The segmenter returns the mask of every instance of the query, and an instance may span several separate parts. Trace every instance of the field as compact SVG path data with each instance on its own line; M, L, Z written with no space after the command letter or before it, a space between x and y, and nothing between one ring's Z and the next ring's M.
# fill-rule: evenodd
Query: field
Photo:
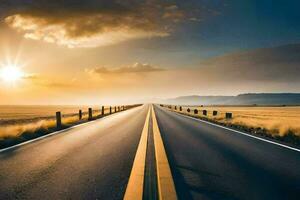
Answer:
M275 138L284 140L288 140L292 138L292 140L297 140L297 144L300 137L300 106L288 107L283 106L279 107L271 107L249 106L240 107L236 106L215 106L203 107L192 106L188 107L183 107L183 113L194 116L216 122L225 125L251 132L257 134L268 136ZM225 119L225 112L229 112L233 114L233 119ZM202 110L207 110L207 116L203 116ZM216 116L213 116L212 113L214 110L219 112ZM194 113L194 109L200 110L196 116ZM190 113L186 112L189 107L191 109Z
M20 140L25 140L29 138L34 137L38 134L42 135L55 130L56 126L55 115L56 111L61 111L62 115L62 122L65 126L69 126L87 121L87 113L88 107L84 106L78 107L80 106L0 106L0 147L2 141L2 144L4 140L14 139L23 136L28 138L20 138ZM100 114L100 108L93 107L93 115L95 116ZM79 109L81 109L83 113L83 118L79 122L78 115ZM105 109L105 115L110 111L107 106Z
M84 111L88 111L88 106L30 106L25 106L19 105L15 106L11 105L1 105L0 108L0 124L14 123L12 122L15 120L28 120L38 118L50 117L54 117L56 111L60 111L64 114L71 114L78 113L78 110L81 109ZM100 108L93 107L93 109L99 110Z

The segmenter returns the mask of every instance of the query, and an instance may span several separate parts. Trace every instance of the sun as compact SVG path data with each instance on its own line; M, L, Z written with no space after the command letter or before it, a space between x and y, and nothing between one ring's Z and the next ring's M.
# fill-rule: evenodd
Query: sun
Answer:
M23 73L21 69L20 68L20 67L13 65L5 65L7 66L3 66L0 70L0 75L1 79L7 82L14 82L19 80L23 77Z

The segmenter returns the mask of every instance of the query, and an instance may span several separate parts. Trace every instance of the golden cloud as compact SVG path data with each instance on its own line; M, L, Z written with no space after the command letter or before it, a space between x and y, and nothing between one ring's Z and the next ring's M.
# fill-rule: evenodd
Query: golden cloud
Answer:
M131 66L127 66L118 68L114 68L110 69L105 67L98 67L91 70L85 70L89 73L94 74L115 74L132 73L136 73L149 72L164 71L164 69L153 66L149 64L135 63L135 64Z
M5 20L7 24L19 31L24 32L24 37L28 39L41 40L50 43L55 43L59 45L67 46L71 48L78 47L93 47L110 45L128 40L135 39L157 37L164 37L169 35L168 31L158 30L147 31L140 29L136 29L126 26L122 26L112 27L108 26L100 28L94 32L73 33L74 29L80 29L79 27L85 25L80 22L77 25L77 22L66 22L59 24L50 24L43 19L35 18L26 16L18 15L14 15L6 18ZM95 22L99 19L95 18L90 20L82 20L94 24L98 24ZM73 24L75 27L71 28L69 24ZM95 26L94 29L98 29Z
M172 25L186 19L190 18L185 11L181 9L172 1L156 0L132 0L134 1L125 0L121 1L117 0L102 0L98 1L94 0L80 1L75 2L70 0L62 1L55 1L46 0L42 1L33 1L29 4L23 5L23 9L15 11L15 13L5 17L5 23L23 34L25 38L44 41L50 43L71 47L93 47L109 45L129 40L136 39L158 37L164 37L169 36L172 31Z

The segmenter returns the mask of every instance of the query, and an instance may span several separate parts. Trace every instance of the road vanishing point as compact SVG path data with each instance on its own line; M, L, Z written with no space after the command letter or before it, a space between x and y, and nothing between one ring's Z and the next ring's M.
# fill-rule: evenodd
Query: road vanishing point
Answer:
M188 117L154 105L144 105L132 109L110 115L100 119L63 131L55 133L41 139L0 151L0 199L88 199L113 200L117 199L132 200L151 199L172 200L179 199L183 200L196 199L273 199L300 199L300 151L294 148L290 148L274 142L270 142L199 120Z

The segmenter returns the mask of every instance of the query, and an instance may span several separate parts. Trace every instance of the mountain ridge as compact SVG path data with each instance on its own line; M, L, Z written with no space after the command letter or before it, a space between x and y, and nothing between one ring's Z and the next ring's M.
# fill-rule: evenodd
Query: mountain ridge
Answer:
M167 99L163 100L163 103L175 104L188 105L300 105L300 93L244 93L234 96L230 96L216 95L212 96L208 95L207 96L195 95L181 96Z

